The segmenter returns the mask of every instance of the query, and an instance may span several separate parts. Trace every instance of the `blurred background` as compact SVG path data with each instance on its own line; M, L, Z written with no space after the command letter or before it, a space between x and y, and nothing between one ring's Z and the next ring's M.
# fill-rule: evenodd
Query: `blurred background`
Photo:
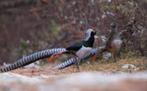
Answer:
M131 46L138 44L138 41L144 51L146 56L147 42L147 0L0 0L0 64L3 64L3 62L12 62L21 57L30 53L41 50L49 48L58 47L66 47L70 44L82 38L83 32L88 28L92 28L96 31L101 35L107 35L110 30L110 24L114 21L117 25L120 32L126 24L131 21L132 18L135 18L136 24L140 30L144 31L143 32L140 38L139 34L135 41L139 39L135 44L131 44L127 47L131 53L126 55L130 55L137 56L141 54ZM95 46L99 46L101 43L96 42Z

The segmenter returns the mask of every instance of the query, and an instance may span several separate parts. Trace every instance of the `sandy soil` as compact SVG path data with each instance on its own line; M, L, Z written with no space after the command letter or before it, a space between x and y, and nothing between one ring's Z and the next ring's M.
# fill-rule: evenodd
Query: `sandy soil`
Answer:
M77 70L74 65L63 70L52 70L52 67L56 64L48 64L39 68L22 68L6 73L4 73L0 74L0 91L28 91L147 91L147 77L146 66L146 62L147 60L144 58L132 58L128 59L122 59L116 63L108 62L101 61L97 62L91 62L90 64L86 63L80 66L80 72L77 72ZM134 66L128 66L127 68L126 64L130 64Z
M109 62L107 61L102 60L98 61L93 61L90 63L83 63L80 67L80 72L98 71L105 72L115 72L113 73L118 72L127 72L131 73L129 72L143 71L147 69L146 67L147 63L147 59L142 57L143 58L132 58L122 59L118 61L115 63L114 63L110 60ZM78 72L78 71L74 65L66 68L62 70L58 70L52 69L56 64L52 63L53 64L47 64L44 66L42 66L38 68L23 68L17 69L13 71L12 72L24 75L30 76L34 76L42 74L49 75L54 75L67 74L74 73ZM128 64L134 65L134 67L123 68L124 64L125 65Z

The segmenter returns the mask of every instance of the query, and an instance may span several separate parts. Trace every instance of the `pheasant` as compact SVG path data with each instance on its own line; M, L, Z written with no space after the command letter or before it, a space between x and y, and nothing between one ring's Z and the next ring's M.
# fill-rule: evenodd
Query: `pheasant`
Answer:
M119 53L122 45L122 41L123 42L121 38L121 33L117 33L116 24L112 23L111 26L111 32L107 41L105 47L102 52L110 52L112 55L114 61L116 62L116 57Z
M64 53L67 54L72 54L79 58L82 58L85 54L91 50L92 50L93 45L96 37L96 32L92 29L88 29L85 33L85 37L82 41L75 43L68 47L67 47L65 52L58 53L51 56L51 60L49 59L50 62L54 57L58 57L58 55L60 55ZM77 67L79 70L79 63L77 60Z

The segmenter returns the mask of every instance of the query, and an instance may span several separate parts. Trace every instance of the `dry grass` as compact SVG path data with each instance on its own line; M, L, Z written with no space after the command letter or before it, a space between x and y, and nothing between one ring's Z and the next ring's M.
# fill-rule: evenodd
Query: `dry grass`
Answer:
M131 72L142 71L147 69L147 59L143 57L138 57L140 58L129 58L121 59L115 63L110 60L110 61L99 60L99 61L94 62L94 61L90 63L85 63L80 66L80 71L84 72L87 71L96 71L111 72ZM75 66L72 66L62 70L52 70L52 68L54 64L48 64L38 69L34 68L24 69L25 68L15 70L12 72L21 74L31 76L37 75L37 76L41 74L52 75L67 74L69 74L77 72L77 70ZM131 68L127 69L122 68L122 66L125 64L132 64L136 67L135 68Z
M147 61L146 63L147 59L146 58L140 57L138 58L129 58L121 59L118 61L114 63L114 62L111 61L113 60L107 61L103 60L99 60L99 62L91 62L93 63L89 65L87 64L83 64L81 67L82 70L85 71L101 71L108 72L123 71L127 71L130 69L126 70L121 67L126 64L132 64L137 67L136 68L131 70L133 71L137 71L146 70L147 69L146 65L147 67Z

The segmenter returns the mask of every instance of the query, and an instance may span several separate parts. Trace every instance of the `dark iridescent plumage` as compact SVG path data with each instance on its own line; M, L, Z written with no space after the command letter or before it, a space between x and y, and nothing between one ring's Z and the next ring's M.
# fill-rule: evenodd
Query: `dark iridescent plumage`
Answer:
M75 52L79 50L81 48L83 47L81 46L88 47L93 47L94 41L94 37L96 34L96 32L91 29L88 30L90 31L88 31L86 36L85 39L79 42L75 43L72 45L66 48L67 51L71 52Z

